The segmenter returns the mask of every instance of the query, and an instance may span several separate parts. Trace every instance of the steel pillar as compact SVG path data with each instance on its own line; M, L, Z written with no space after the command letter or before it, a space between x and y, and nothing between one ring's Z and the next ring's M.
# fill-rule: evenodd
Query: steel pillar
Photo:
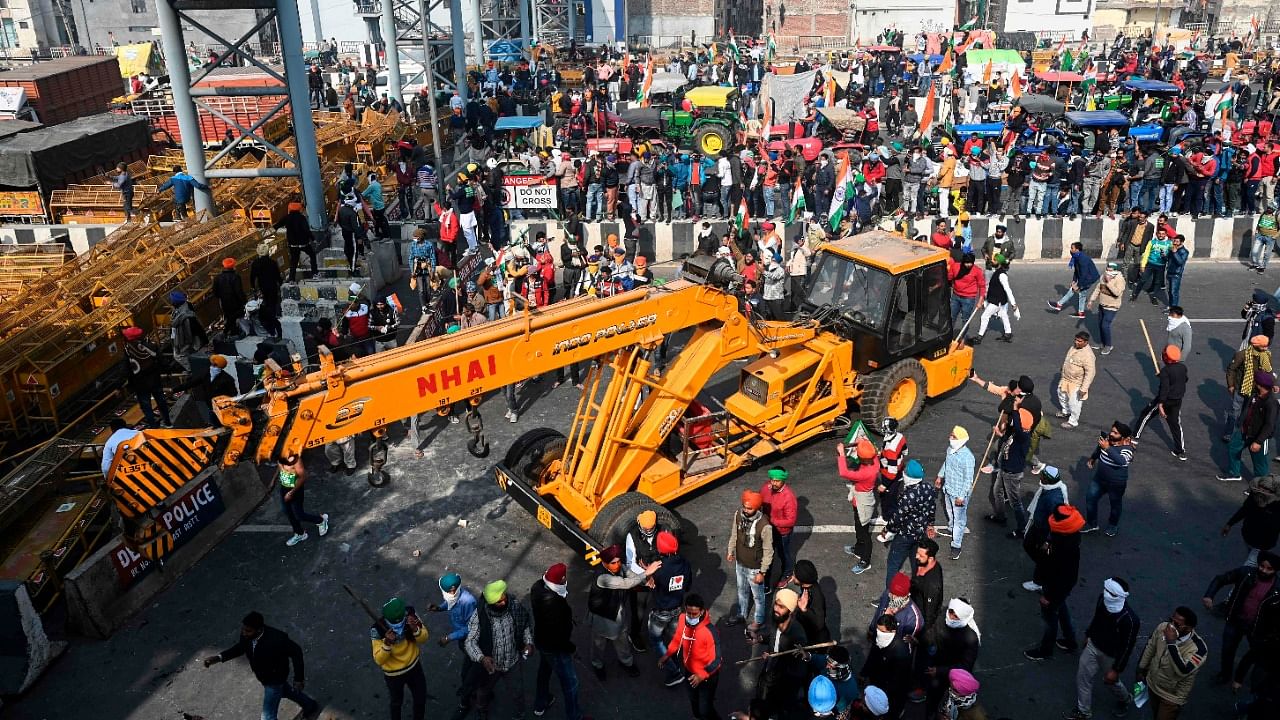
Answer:
M453 55L456 71L456 89L463 102L467 102L469 97L469 88L466 78L466 53L464 41L464 26L461 5L464 0L452 0L450 7Z
M471 0L468 9L475 31L472 38L473 44L472 52L476 58L477 64L483 67L487 59L486 57L484 39L482 15L481 0Z
M311 0L310 5L313 22L313 27L316 38L316 43L318 44L324 41L324 38L320 13L320 9L319 0Z
M533 36L531 26L531 0L518 0L519 26L519 30L521 41L522 54L525 60L532 60L532 55L531 39Z
M576 36L576 21L577 23L576 3L572 0L568 0L567 5L566 17L567 19L567 32L568 36L565 42L567 48Z
M318 156L314 123L307 84L303 82L288 82L296 151L296 166L300 174L309 224L314 231L325 227L326 213L324 191ZM302 52L302 37L296 0L276 0L276 8L282 54L287 78L306 78L306 70Z
M380 30L384 43L385 62L388 70L388 95L403 104L403 87L400 72L398 36L395 19L395 4L389 0L385 0L382 5L381 22Z
M201 130L198 115L190 90L191 81L181 23L178 12L164 0L156 2L158 22L161 30L162 47L168 62L175 112L181 134L185 138L195 138L196 142L184 142L182 148L187 171L199 182L206 183L205 158L201 139ZM213 207L212 194L196 191L193 200L196 211L211 211Z
M430 41L429 20L429 14L426 8L426 0L417 0L423 38L424 62L427 76L426 83L430 119L432 131L431 135L435 165L438 173L443 170L443 157L441 151L439 117L436 98L436 86L432 69L435 64L435 49Z

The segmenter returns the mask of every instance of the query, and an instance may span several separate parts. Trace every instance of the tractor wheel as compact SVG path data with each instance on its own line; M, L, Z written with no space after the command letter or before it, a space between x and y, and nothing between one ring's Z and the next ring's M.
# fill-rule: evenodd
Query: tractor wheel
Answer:
M679 538L681 527L681 521L675 513L641 492L628 492L613 498L602 507L593 520L590 531L603 548L613 543L624 544L625 535L636 521L636 515L646 510L653 510L657 515L659 527L670 528Z
M863 383L863 395L859 403L862 416L868 423L868 431L879 433L882 421L887 417L894 417L903 429L911 425L918 417L923 407L927 386L926 374L920 362L915 359L905 359L886 369L869 375Z
M730 147L731 141L729 131L723 126L708 123L696 131L693 144L695 151L707 157L716 157Z
M564 455L568 439L559 431L548 428L538 428L527 432L516 440L506 454L504 461L505 466L536 488L546 479L551 464L561 459Z

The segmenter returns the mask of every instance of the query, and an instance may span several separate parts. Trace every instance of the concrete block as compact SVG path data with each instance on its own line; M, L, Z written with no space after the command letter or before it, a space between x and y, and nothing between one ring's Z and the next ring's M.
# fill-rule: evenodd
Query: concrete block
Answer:
M301 355L306 353L304 335L302 324L305 318L295 315L286 315L280 319L283 339L288 343L292 351Z
M7 695L16 695L25 691L32 685L57 656L67 649L66 641L51 641L45 632L41 617L31 601L25 585L20 581L5 580L0 582L0 637L4 637L4 643L0 645L0 693Z
M79 565L65 578L64 590L67 606L68 630L80 635L104 640L125 625L134 614L152 604L161 593L176 582L254 511L269 494L270 484L262 481L258 468L252 463L242 463L223 472L211 467L188 484L192 489L211 474L222 496L224 511L199 533L169 554L163 565L129 587L122 586L111 556L119 547L118 539L113 539ZM176 503L184 494L171 499Z

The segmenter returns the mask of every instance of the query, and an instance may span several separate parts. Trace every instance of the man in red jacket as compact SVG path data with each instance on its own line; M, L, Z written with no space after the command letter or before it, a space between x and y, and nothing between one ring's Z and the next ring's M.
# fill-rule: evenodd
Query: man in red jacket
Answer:
M685 596L684 609L677 622L674 640L658 663L661 668L678 653L687 678L691 710L694 720L720 720L720 716L715 707L715 695L722 663L722 656L718 631L706 609L706 604L698 593L690 593Z
M776 533L775 544L782 567L782 571L776 585L780 589L791 583L794 560L790 547L793 530L796 523L798 503L793 491L787 484L788 472L780 467L774 467L767 472L768 480L763 485L760 491L763 500L765 512Z
M952 288L952 294L950 302L952 329L953 334L959 336L962 327L974 313L979 301L986 296L986 279L982 270L975 268L976 256L972 253L964 253L958 263L953 260L948 260L948 275Z

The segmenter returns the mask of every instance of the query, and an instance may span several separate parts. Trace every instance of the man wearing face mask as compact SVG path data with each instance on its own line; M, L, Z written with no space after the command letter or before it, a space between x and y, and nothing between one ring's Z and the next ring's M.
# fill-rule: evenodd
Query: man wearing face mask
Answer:
M542 579L534 583L530 591L530 601L534 622L534 644L541 656L536 678L534 715L541 717L555 700L550 692L549 683L553 671L558 678L565 701L565 713L567 720L579 720L581 714L578 695L579 683L572 661L575 648L572 638L574 621L572 611L567 601L567 566L561 562L549 567Z
M401 720L405 688L412 694L412 720L424 720L427 695L426 679L420 664L420 646L428 640L429 634L414 611L399 598L391 598L382 607L383 622L372 626L370 633L373 658L383 672L389 695L391 720Z
M1080 531L1085 523L1083 516L1071 505L1064 504L1057 507L1048 519L1049 535L1046 542L1030 550L1036 563L1034 582L1041 587L1039 600L1044 628L1039 644L1024 650L1024 656L1033 661L1042 661L1051 657L1055 646L1067 652L1074 652L1078 647L1067 603L1069 596L1079 579L1080 552Z
M914 639L920 632L923 626L923 615L921 610L911 597L911 580L906 574L899 572L893 578L888 589L882 592L877 608L872 617L877 620L889 615L896 620L896 631L899 636ZM874 642L877 626L873 622L867 629L867 642Z
M664 653L676 630L675 625L681 610L686 593L690 590L693 574L692 569L688 561L680 555L678 538L671 532L664 530L658 533L656 546L660 559L660 568L652 576L652 608L648 615L647 629L649 639L658 653ZM684 679L675 663L667 663L665 684L670 687L680 684Z
M462 658L461 678L462 682L458 692L459 697L465 702L469 699L470 693L467 684L471 671L472 663L463 646L468 630L468 623L475 612L477 603L473 594L462 586L461 577L456 573L448 573L440 578L438 585L443 597L444 607L431 602L427 609L432 612L447 612L450 624L450 632L437 640L439 647L446 647L452 642L457 642Z
M645 510L636 515L636 523L628 530L625 540L625 563L631 575L645 575L647 566L659 559L659 553L656 547L656 539L659 532L666 529L658 527L657 513L653 510ZM633 587L630 608L630 626L629 641L635 652L644 653L647 649L645 643L647 618L650 599L650 589L645 583Z
M835 705L832 710L836 717L843 718L849 717L851 707L862 698L857 679L851 671L849 650L843 646L837 645L830 649L826 658L825 667L825 674L831 681L835 689L836 697Z
M975 621L973 608L964 598L953 598L948 605L943 625L938 629L936 652L928 657L928 666L925 671L927 681L929 709L935 708L942 702L950 672L957 668L972 671L976 663L981 643L981 636Z
M1092 716L1092 698L1095 679L1100 668L1105 667L1104 682L1116 700L1115 713L1118 717L1127 713L1131 700L1129 691L1120 678L1136 645L1140 624L1137 614L1126 602L1130 592L1127 582L1120 578L1113 577L1105 580L1093 617L1085 633L1086 642L1079 659L1076 679L1077 699L1075 710L1066 716L1067 720L1089 720Z
M904 467L907 462L909 451L905 434L900 432L898 420L892 417L887 417L882 420L883 443L879 456L880 478L875 491L881 495L881 514L880 525L886 523L893 514L901 488L900 478Z
M940 720L985 720L987 717L985 709L977 702L980 685L974 676L966 669L956 668L950 671L948 675L948 691L939 716Z
M768 519L761 510L763 502L762 496L754 490L745 490L741 497L741 507L735 511L732 521L728 543L727 561L735 565L738 607L738 614L729 616L725 624L730 627L743 624L750 605L754 601L754 612L752 621L746 629L746 637L753 642L760 642L759 631L765 620L766 571L771 564L774 556L773 531Z
M902 565L915 551L916 543L925 537L935 512L936 489L932 483L923 482L924 468L917 460L909 460L903 475L901 495L885 529L879 537L881 542L889 543L885 585L887 588Z
M623 563L623 548L615 544L604 548L600 553L602 570L598 573L590 588L588 601L589 619L592 632L592 647L590 653L590 662L598 679L603 682L606 678L605 666L601 655L607 642L612 642L617 659L629 677L638 677L640 672L634 663L627 631L628 624L626 618L629 590L646 582L663 564L657 560L644 567L644 573L632 574L629 567Z
M1195 632L1198 616L1189 608L1180 606L1174 610L1169 620L1158 625L1150 637L1137 667L1136 679L1147 684L1154 717L1158 720L1176 720L1187 701L1196 675L1208 658L1207 642Z
M770 717L776 717L790 711L798 702L808 676L809 653L803 651L774 657L780 653L786 653L803 647L807 640L804 630L795 617L799 596L795 591L789 588L777 590L772 607L773 632L769 633L764 655L765 663L757 689L758 697L766 702Z
M935 488L943 491L947 525L935 527L938 535L951 538L951 560L958 560L961 555L963 538L967 531L967 514L976 464L973 453L966 445L970 437L966 429L958 425L953 427L949 437L945 459L934 482Z
M1214 598L1221 588L1231 586L1226 606L1227 613L1222 635L1222 653L1219 673L1213 678L1216 684L1225 683L1231 678L1236 655L1241 639L1248 639L1252 650L1262 644L1257 631L1280 621L1280 583L1276 579L1276 571L1280 564L1280 559L1272 551L1259 552L1257 567L1243 566L1215 576L1204 593L1202 601L1206 609L1212 610Z
M859 675L859 681L864 686L873 685L883 691L889 703L889 711L886 716L890 718L899 718L906 703L907 695L912 683L912 651L906 640L898 635L898 622L892 615L881 615L876 623L874 640Z
M694 720L720 720L720 716L715 707L715 695L723 660L718 631L707 611L705 601L696 593L690 593L685 597L684 610L677 623L676 642L671 643L663 657L659 659L659 668L678 654L683 668L688 678L690 706Z
M489 708L496 686L509 675L512 682L508 690L513 700L515 715L522 715L524 708L524 686L523 673L517 670L517 664L533 653L533 633L529 611L517 600L509 597L505 580L495 580L484 587L483 594L484 604L479 606L468 623L468 633L465 646L468 655L477 665L473 687L474 702L479 720L487 720ZM454 714L454 720L462 720L466 713Z

